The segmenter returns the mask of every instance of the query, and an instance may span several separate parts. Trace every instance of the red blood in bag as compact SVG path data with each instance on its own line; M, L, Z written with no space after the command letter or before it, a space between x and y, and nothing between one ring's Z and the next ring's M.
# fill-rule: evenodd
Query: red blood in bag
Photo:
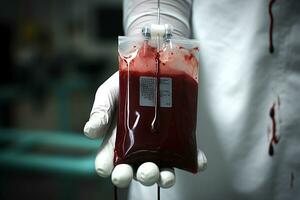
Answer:
M197 103L198 86L197 77L192 77L190 72L198 71L198 62L193 53L183 48L177 48L175 52L160 52L159 60L161 64L158 75L155 67L157 55L156 49L146 45L141 47L139 51L129 59L126 57L120 57L120 62L119 81L120 86L119 101L119 108L117 128L117 134L115 146L115 155L114 159L115 165L123 163L131 164L136 167L145 162L154 162L160 167L174 167L197 173L197 147L196 143ZM143 89L146 90L146 94L153 94L153 80L158 76L161 78L169 78L168 80L160 79L160 85L165 84L171 88L169 94L171 99L168 106L163 98L159 100L160 104L157 111L159 113L158 124L158 130L153 131L152 125L155 114L155 106L151 105L145 106L141 105L141 95ZM141 88L143 78L148 81L149 87ZM164 98L166 91L160 90L160 97ZM180 69L173 66L177 64L180 65Z

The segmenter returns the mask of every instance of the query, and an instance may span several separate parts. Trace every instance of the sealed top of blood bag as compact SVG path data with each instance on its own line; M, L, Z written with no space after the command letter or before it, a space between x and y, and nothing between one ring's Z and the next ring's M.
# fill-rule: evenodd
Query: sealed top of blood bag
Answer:
M165 47L159 51L160 67L160 73L176 73L184 71L185 73L190 74L197 81L198 69L198 64L199 66L197 55L200 48L196 47L189 49L184 47L178 44L171 48L169 46ZM156 69L152 66L156 65L157 48L151 46L146 43L142 43L142 46L132 45L128 47L132 50L124 54L120 53L120 62L125 62L127 63L132 62L136 62L133 64L128 66L127 64L120 64L120 70L128 70L144 72L152 72Z

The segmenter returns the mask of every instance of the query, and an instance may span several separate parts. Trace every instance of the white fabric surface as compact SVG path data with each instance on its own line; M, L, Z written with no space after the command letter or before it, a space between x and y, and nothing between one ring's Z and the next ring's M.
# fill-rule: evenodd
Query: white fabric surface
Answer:
M229 0L194 0L193 4L187 1L162 1L162 11L168 13L163 22L170 23L176 28L177 34L187 37L191 34L186 23L192 17L191 29L194 37L200 41L201 61L199 99L198 136L198 145L206 153L209 164L206 171L197 175L193 175L176 169L176 184L172 188L161 191L161 200L236 199L275 200L300 199L300 91L300 2L296 0L277 0L273 6L274 24L273 38L275 51L273 55L268 52L269 38L268 34L269 30L268 0L247 0L243 1ZM155 19L156 1L133 1L124 1L124 25L127 34L137 34L140 27L145 23L149 23ZM152 200L156 198L156 187L146 187L134 181L130 187L129 200ZM268 153L268 148L271 138L269 132L273 125L268 111L276 101L275 114L277 126L277 133L280 137L279 144L273 145L275 154L271 157ZM280 106L276 102L279 96ZM142 15L147 10L148 14Z

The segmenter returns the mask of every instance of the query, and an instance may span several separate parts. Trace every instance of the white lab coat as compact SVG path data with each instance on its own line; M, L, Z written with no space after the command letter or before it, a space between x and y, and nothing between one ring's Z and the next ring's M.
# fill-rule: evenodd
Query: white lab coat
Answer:
M208 167L205 172L194 175L180 170L176 170L177 177L175 186L170 189L161 189L161 200L193 200L246 199L264 200L268 199L277 200L300 199L300 0L278 0L274 3L272 8L274 19L273 39L275 51L272 55L269 51L269 27L268 0L194 0L192 8L192 23L193 37L200 41L201 60L199 97L198 136L198 146L206 153L208 160ZM151 200L156 199L156 186L150 187L145 187L135 181L130 185L129 200ZM269 113L274 103L275 111L276 134L279 138L278 144L273 144L274 156L269 156L268 150L272 134L272 120Z

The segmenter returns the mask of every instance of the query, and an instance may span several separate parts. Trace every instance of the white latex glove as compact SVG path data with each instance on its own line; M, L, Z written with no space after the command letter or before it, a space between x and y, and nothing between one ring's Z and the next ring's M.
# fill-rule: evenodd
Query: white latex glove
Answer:
M112 182L118 187L127 187L133 178L134 177L142 184L148 186L152 185L156 183L163 188L169 188L175 184L175 176L174 169L169 168L159 169L157 165L151 162L147 162L141 165L138 169L135 176L134 176L132 166L125 164L121 164L114 167L113 161L114 157L114 150L116 134L116 112L118 103L119 81L119 75L118 72L113 75L98 88L89 121L85 124L84 131L85 135L93 139L104 136L103 142L95 159L95 168L98 175L102 177L107 177L111 175ZM198 150L198 171L201 171L205 169L207 165L207 160L205 154L200 150Z

